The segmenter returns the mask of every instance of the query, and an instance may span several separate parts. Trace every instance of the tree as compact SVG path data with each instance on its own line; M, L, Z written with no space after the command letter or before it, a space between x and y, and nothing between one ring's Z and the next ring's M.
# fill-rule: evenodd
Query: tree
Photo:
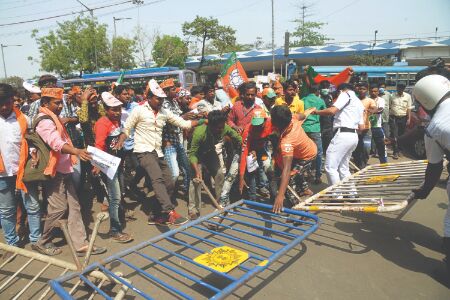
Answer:
M182 40L182 39L176 36L164 35L161 37L157 37L154 45L152 53L153 59L157 64L160 67L168 65L171 66L176 66L180 68L184 68L186 59L188 54L188 48L186 44Z
M96 68L96 55L97 59L98 68L110 67L110 45L106 35L106 31L107 25L101 24L89 17L78 16L75 20L58 23L58 29L50 31L48 35L40 37L37 36L37 30L33 31L32 36L37 42L41 58L41 66L44 71L53 72L65 77L73 72L79 72L80 76L84 72L93 72Z
M204 65L205 50L208 42L211 41L212 50L213 48L221 55L227 52L233 51L236 45L235 30L228 26L219 25L219 23L217 19L210 17L208 18L198 16L191 22L186 22L182 24L182 31L185 37L195 37L201 44L201 57L198 70Z
M136 57L138 60L139 64L147 68L148 67L148 63L151 57L151 49L152 49L157 37L161 35L158 29L154 30L153 34L149 34L144 28L139 25L134 28L134 39L136 42L137 51L136 53Z
M131 69L137 66L136 65L133 54L136 52L136 44L135 40L128 39L123 37L117 37L112 39L111 58L112 70Z
M300 39L298 40L294 40L290 42L290 46L293 47L318 46L324 45L326 41L332 40L318 31L326 24L321 22L304 21L304 19L297 19L293 21L299 24L298 25L295 30L291 35Z
M24 81L23 78L22 78L18 76L8 76L10 77L0 79L0 83L5 83L10 85L16 88L17 89L22 89L22 85Z
M351 58L355 61L355 65L372 66L390 66L394 63L393 62L389 57L385 56L375 56L369 53L365 53L367 54L359 55L355 55Z

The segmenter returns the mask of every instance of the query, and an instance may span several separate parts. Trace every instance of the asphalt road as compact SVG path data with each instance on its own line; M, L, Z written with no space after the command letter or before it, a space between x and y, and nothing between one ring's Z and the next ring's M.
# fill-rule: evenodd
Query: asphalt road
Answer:
M448 204L445 183L440 183L427 200L419 200L404 212L386 214L336 213L319 213L321 224L319 230L265 271L234 292L229 298L262 299L403 299L450 299L449 280L442 260L444 256L441 251L442 221ZM155 236L165 230L147 224L146 208L136 204L136 221L127 223L125 231L133 234L135 240L129 244L118 244L108 239L109 222L101 223L97 245L108 246L108 252L104 255L93 257L92 262ZM63 254L57 257L66 261L73 262L68 248L65 244ZM0 293L0 299L10 299L15 293L12 288ZM9 272L0 271L0 279L11 274L18 265L14 264ZM186 213L186 204L180 200L179 212ZM208 203L201 213L211 212L213 207ZM327 186L312 186L316 192ZM99 212L99 204L94 204L94 212ZM130 292L128 299L135 299ZM31 274L37 270L30 270Z

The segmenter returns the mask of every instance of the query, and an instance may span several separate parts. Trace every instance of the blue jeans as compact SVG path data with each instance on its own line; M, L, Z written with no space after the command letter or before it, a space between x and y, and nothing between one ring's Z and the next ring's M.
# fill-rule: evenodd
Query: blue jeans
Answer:
M119 219L119 209L121 198L121 193L119 179L119 169L112 180L106 176L102 177L105 179L108 193L109 208L110 226L110 233L118 233L122 232L122 226Z
M15 194L15 176L10 177L4 177L0 178L0 209L1 223L6 241L8 245L18 246L19 238L16 233L16 220L18 199ZM31 184L27 185L28 193L22 193L22 199L27 213L30 232L29 238L30 242L34 243L38 241L41 235L40 220L40 206L38 200L38 194L37 185Z
M313 140L317 147L317 155L315 161L315 167L316 171L315 178L317 179L321 178L322 172L322 161L323 153L322 140L321 133L319 132L308 132L307 134L309 138Z
M380 163L387 163L387 155L384 140L385 137L383 128L379 127L373 127L371 128L372 136L373 140L376 147L379 158Z
M176 183L178 178L180 174L180 167L184 174L183 182L184 184L184 194L187 195L189 187L190 179L190 166L186 152L182 144L178 142L178 143L168 145L164 149L164 157L167 162L173 177L173 181Z
M233 159L228 171L225 176L225 177L221 193L220 195L219 204L224 207L230 205L230 193L234 183L239 173L239 167L240 157L237 153L233 157Z

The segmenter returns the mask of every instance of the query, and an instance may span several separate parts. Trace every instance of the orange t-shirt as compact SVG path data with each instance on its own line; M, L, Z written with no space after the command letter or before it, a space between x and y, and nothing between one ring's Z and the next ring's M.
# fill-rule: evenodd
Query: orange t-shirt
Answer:
M315 158L317 154L317 147L314 142L314 141L309 138L305 132L302 127L302 123L296 120L292 120L291 124L288 127L282 134L280 139L279 150L280 155L279 156L280 161L277 159L277 165L282 166L282 162L281 156L293 156L294 159L305 160L307 161Z

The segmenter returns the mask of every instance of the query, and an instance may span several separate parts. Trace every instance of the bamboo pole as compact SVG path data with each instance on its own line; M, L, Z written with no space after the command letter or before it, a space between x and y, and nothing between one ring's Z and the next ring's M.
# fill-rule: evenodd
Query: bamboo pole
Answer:
M11 276L0 286L0 291L2 290L22 271L30 264L35 260L32 258L31 258L20 268Z
M13 298L13 300L17 300L40 276L52 265L49 263L47 263L47 265L33 277L33 279L29 281L27 285Z

